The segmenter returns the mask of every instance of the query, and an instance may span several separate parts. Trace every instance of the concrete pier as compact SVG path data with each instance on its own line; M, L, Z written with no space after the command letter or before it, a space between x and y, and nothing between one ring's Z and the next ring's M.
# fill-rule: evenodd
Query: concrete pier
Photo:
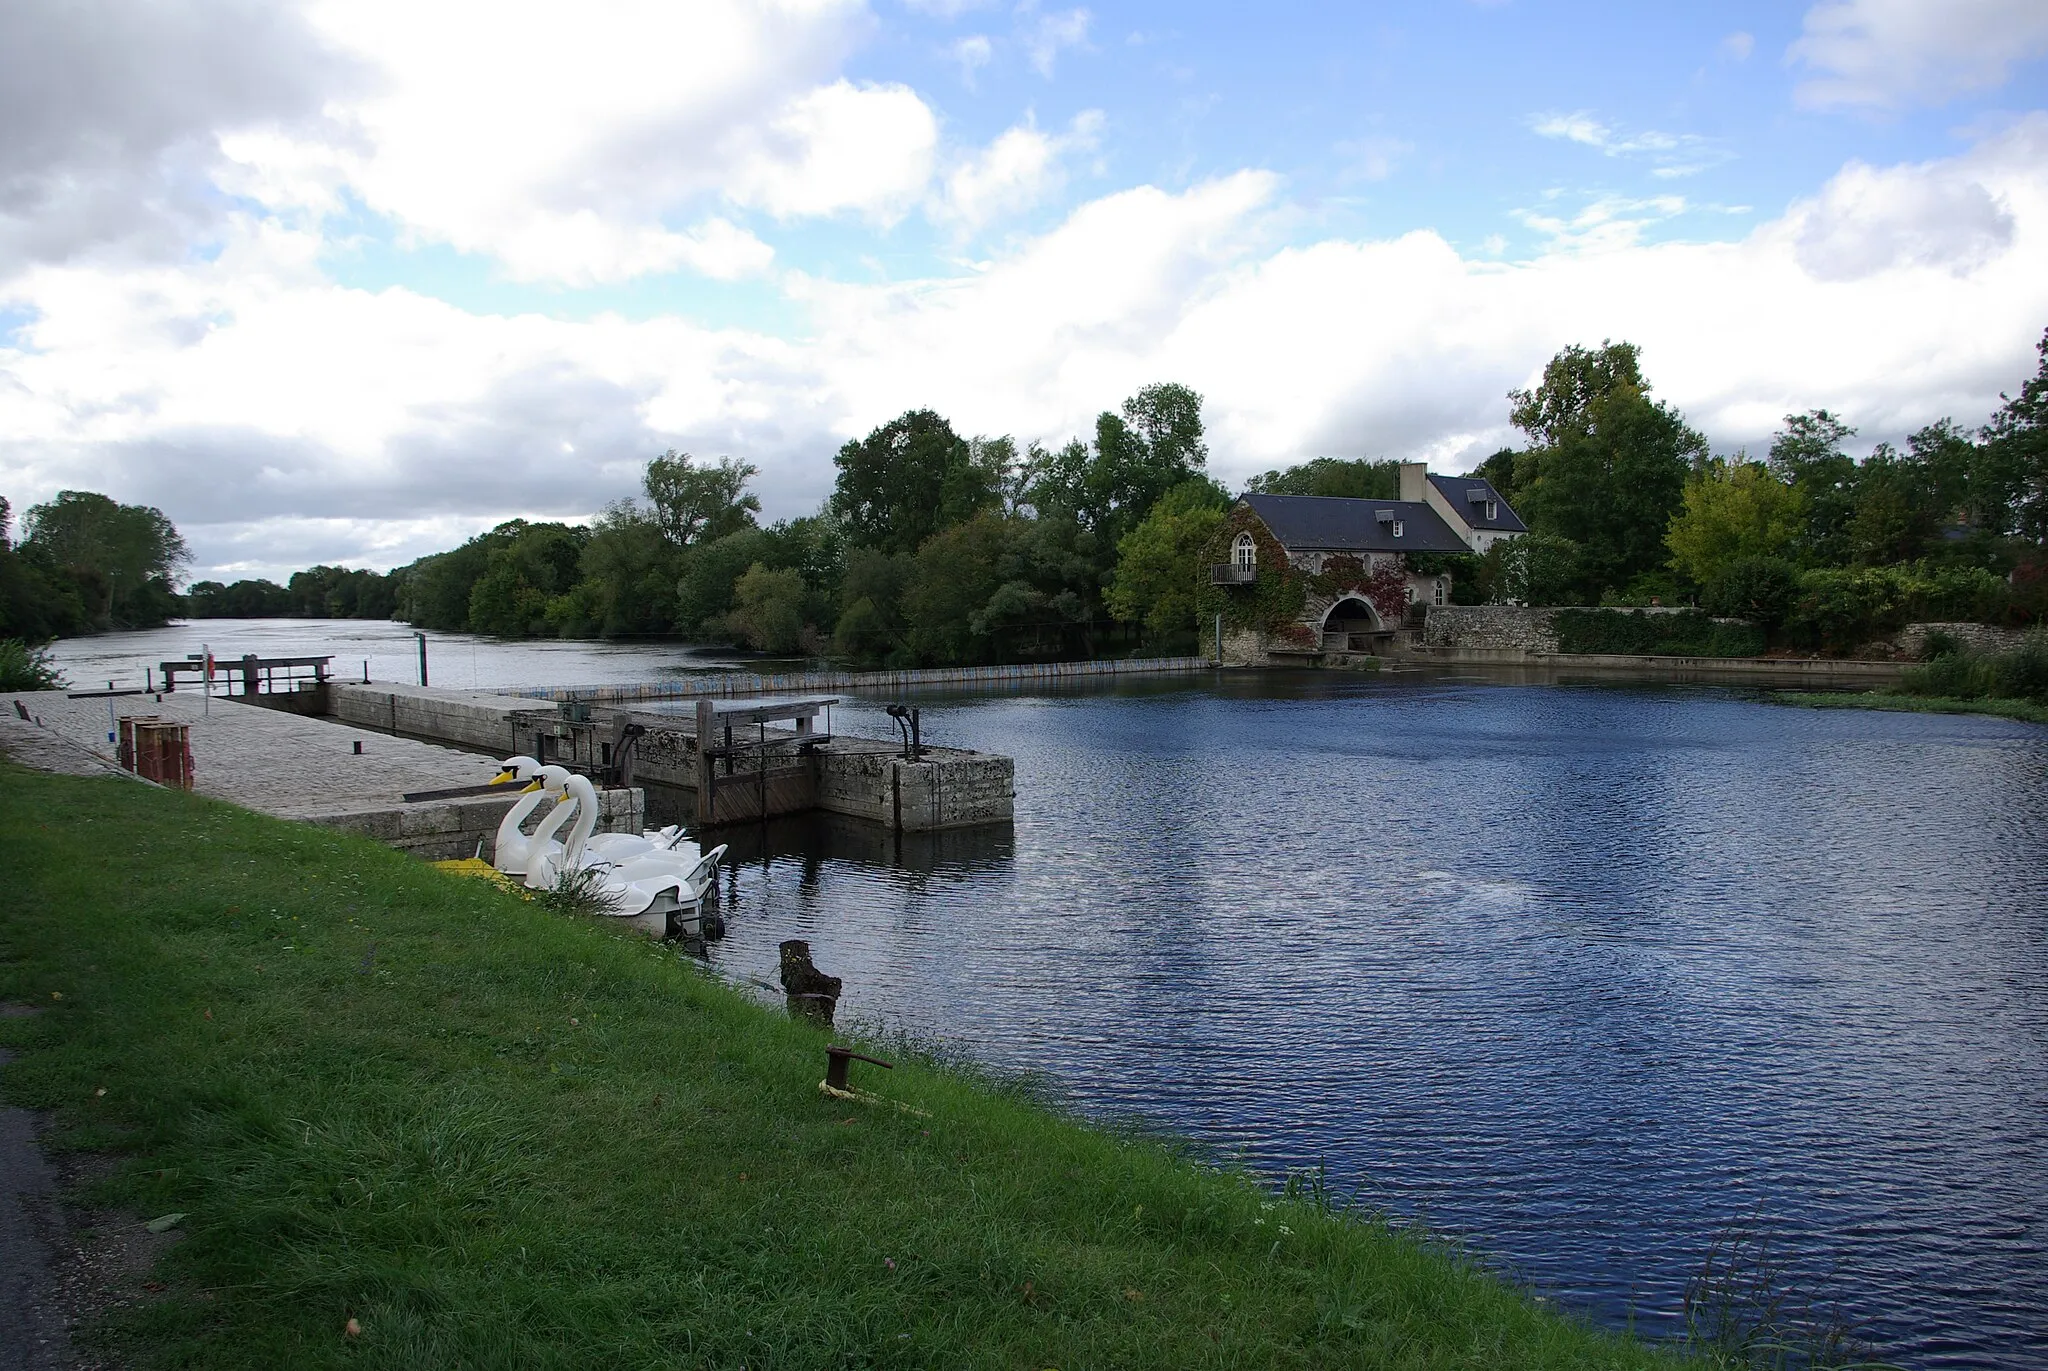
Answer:
M153 715L189 725L196 791L258 811L367 836L426 858L467 857L482 845L486 858L499 821L516 799L510 788L499 795L407 803L404 793L485 784L498 772L491 756L216 697L209 709L203 696L190 691L79 699L55 691L0 695L0 711L9 721L0 744L25 764L60 770L50 762L91 757L116 770L115 747L108 743L110 701L115 717ZM636 789L602 791L600 829L637 832L642 828L643 797ZM21 722L15 707L16 700L39 723Z

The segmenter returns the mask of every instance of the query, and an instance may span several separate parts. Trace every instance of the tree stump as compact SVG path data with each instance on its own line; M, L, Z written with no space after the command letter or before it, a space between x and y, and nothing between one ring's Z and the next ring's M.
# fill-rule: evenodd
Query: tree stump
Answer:
M842 986L841 978L821 973L811 961L808 943L802 940L786 940L779 945L781 982L785 992L788 1009L792 1016L808 1019L827 1029L832 1026L833 1015Z

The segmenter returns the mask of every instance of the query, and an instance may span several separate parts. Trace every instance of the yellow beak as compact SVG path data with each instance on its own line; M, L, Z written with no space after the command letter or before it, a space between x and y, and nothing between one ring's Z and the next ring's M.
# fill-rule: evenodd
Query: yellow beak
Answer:
M494 785L500 785L512 782L517 779L516 773L510 770L502 770L489 784Z
M542 782L538 779L535 779L527 785L523 787L519 793L527 793L544 789Z

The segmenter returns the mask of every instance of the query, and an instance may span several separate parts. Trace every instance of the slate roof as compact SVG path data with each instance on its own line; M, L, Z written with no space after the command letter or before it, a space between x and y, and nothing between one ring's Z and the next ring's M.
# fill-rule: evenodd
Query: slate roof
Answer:
M1247 494L1241 498L1289 551L1465 552L1470 548L1431 507L1421 502L1330 497ZM1390 523L1379 520L1380 511L1388 511L1403 524L1403 537L1393 538Z
M1468 525L1474 529L1516 533L1526 532L1526 526L1486 479L1474 476L1448 476L1431 474L1428 479L1447 501L1452 509L1464 517ZM1490 520L1485 517L1487 500L1497 501L1499 516Z

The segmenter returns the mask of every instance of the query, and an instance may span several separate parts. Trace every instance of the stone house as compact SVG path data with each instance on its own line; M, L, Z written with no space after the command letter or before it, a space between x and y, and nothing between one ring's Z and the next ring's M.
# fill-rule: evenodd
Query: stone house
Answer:
M1477 476L1430 476L1424 463L1401 463L1398 500L1247 494L1229 511L1224 538L1225 562L1211 566L1211 582L1231 598L1236 631L1226 628L1221 649L1226 662L1262 665L1277 656L1316 657L1375 652L1408 617L1412 607L1449 604L1452 576L1440 566L1410 563L1419 554L1482 554L1496 543L1525 533L1526 527L1491 484Z

